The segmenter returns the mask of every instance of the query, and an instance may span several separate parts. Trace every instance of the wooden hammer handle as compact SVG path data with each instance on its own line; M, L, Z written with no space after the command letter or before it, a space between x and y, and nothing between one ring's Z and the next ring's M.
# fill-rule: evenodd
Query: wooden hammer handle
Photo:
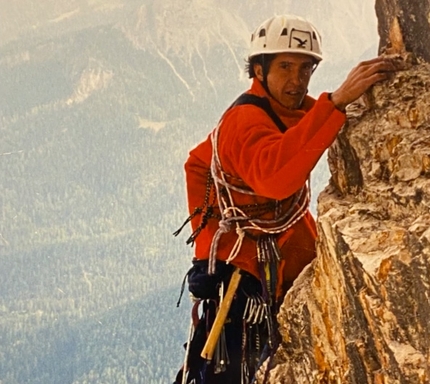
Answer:
M203 349L201 353L201 357L207 360L212 360L213 355L220 335L229 311L236 291L241 280L241 276L240 269L236 268L233 273L231 277L229 285L227 291L219 308L210 332Z

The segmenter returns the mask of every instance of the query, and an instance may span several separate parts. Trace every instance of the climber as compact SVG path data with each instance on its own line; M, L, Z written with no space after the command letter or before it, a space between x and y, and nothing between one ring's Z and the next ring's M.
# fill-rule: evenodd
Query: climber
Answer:
M191 150L185 166L189 212L193 232L187 243L196 245L193 266L187 274L190 291L195 300L194 317L184 368L178 375L175 383L249 383L263 360L272 355L279 340L276 330L275 315L285 294L299 274L315 257L316 226L309 209L309 175L326 149L332 144L346 120L345 108L375 83L386 79L395 68L389 59L381 57L359 63L349 74L341 86L333 92L324 92L316 100L307 95L309 80L322 59L320 34L311 23L297 16L281 15L265 20L252 34L246 72L252 80L251 88L238 98L224 114L215 128L204 141ZM206 361L200 354L234 268L241 269L242 278L212 360Z

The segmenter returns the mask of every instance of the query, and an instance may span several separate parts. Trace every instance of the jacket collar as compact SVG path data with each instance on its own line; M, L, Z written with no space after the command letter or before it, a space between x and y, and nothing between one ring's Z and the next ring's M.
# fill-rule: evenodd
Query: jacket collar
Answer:
M254 78L249 92L258 96L268 98L273 109L278 115L288 117L301 117L305 114L312 108L315 103L315 99L307 95L305 97L301 108L297 110L292 110L285 107L267 93L260 81L256 78Z

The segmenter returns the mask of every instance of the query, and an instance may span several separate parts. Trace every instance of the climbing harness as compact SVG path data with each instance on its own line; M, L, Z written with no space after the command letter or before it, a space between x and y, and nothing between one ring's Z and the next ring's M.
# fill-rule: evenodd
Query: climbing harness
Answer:
M218 150L218 140L223 117L211 134L212 150L212 157L207 179L205 197L201 207L197 207L174 234L176 236L196 215L201 215L200 223L187 240L187 244L193 245L196 238L205 227L210 219L214 218L218 220L219 226L213 237L208 260L198 260L207 263L204 270L192 269L185 276L181 291L181 297L187 277L191 288L193 281L199 281L201 271L206 279L201 285L215 284L207 292L211 292L216 288L220 289L218 298L208 297L199 297L205 308L197 325L193 321L194 333L190 330L189 349L187 345L187 362L183 364L189 370L183 372L187 379L182 378L182 383L204 384L208 363L198 359L191 363L190 359L196 344L200 345L202 332L198 332L201 322L205 322L205 328L209 329L223 295L223 288L228 279L219 278L218 269L230 264L239 254L245 237L251 238L256 243L256 254L259 272L259 280L249 274L255 290L246 291L243 279L240 284L233 307L230 311L230 319L225 325L218 340L213 360L213 373L222 376L233 357L229 352L229 342L231 338L239 337L241 384L249 384L265 358L269 357L269 364L278 344L278 335L275 326L275 315L277 311L276 294L278 266L281 259L281 253L277 241L278 234L285 232L297 223L308 211L310 196L309 182L294 195L282 201L270 200L262 204L244 204L240 205L235 202L235 195L257 196L242 180L226 173L222 168ZM273 110L268 99L248 94L242 94L229 108L244 104L253 104L263 109L271 118L283 133L287 128ZM238 236L225 263L218 261L216 257L219 242L222 235L234 230ZM198 365L199 369L191 369L193 364ZM223 272L231 273L231 269ZM211 276L218 277L210 280ZM272 214L267 218L268 213Z

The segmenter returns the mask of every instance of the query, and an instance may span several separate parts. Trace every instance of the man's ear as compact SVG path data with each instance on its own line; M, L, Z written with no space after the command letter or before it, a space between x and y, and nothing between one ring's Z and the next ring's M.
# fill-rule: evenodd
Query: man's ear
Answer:
M255 65L254 63L254 72L257 78L260 82L263 82L264 80L263 72L263 68L261 64L256 63Z

